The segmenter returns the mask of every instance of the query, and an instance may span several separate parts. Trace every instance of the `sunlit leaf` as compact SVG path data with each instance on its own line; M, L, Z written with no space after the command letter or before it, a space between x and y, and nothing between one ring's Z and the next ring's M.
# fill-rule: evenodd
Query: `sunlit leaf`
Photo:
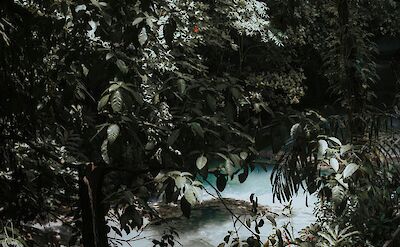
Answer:
M119 90L116 90L112 95L111 102L111 106L114 112L119 113L122 109L123 99L122 101L122 96Z
M178 189L180 189L184 187L186 183L186 177L182 176L177 176L175 179L175 184Z
M205 156L201 155L201 156L197 158L196 163L197 168L200 170L207 164L207 158Z
M145 19L143 17L139 17L135 19L132 23L133 26L135 26L143 21Z
M197 201L194 189L193 190L192 186L187 186L186 185L185 190L184 196L188 202L192 205L195 205Z
M343 178L347 178L349 177L357 171L359 167L360 166L354 163L349 163L351 164L348 164L345 168L343 172Z
M230 177L234 174L235 170L235 168L230 160L229 159L225 161L225 169L229 177Z
M113 124L109 126L107 130L107 138L109 143L111 144L116 140L118 136L120 131L120 127L116 124Z
M340 146L343 144L341 142L338 138L334 137L329 137L328 139L332 141L336 144Z
M340 155L342 155L346 153L352 149L352 145L350 144L345 144L347 145L342 145L340 148Z
M337 159L335 158L331 158L329 162L330 166L332 167L335 172L338 172L339 168L339 163Z
M103 159L105 163L110 164L110 159L108 153L108 139L105 139L102 144L101 147L101 154Z
M340 204L344 199L345 193L344 189L341 185L337 185L332 188L332 201L337 204Z
M326 153L327 149L328 149L328 145L326 141L324 140L319 140L318 143L318 155L317 153L318 159L319 159L323 158Z
M143 46L146 42L148 38L146 29L147 28L143 27L140 32L138 38L140 45Z
M106 60L108 60L112 58L113 56L114 58L114 54L110 52L106 54Z
M240 157L242 160L246 160L248 156L248 153L243 151L244 152L240 152Z

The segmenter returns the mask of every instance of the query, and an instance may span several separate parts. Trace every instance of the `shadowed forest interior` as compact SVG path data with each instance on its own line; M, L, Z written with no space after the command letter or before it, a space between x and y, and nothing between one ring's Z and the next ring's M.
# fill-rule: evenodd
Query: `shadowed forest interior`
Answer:
M207 246L230 247L323 247L400 247L400 0L130 0L2 0L0 6L0 242L3 247L131 247Z

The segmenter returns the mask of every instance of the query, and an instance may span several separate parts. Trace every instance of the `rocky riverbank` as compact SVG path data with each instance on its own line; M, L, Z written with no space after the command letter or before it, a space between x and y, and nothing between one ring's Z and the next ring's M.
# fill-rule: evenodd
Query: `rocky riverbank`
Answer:
M198 217L205 213L209 214L210 213L219 215L229 213L229 209L233 213L238 216L245 216L250 214L252 207L251 203L247 201L228 198L223 198L223 202L219 199L207 200L197 204L192 207L192 217ZM159 213L159 214L163 220L177 220L183 218L183 215L180 208L179 204L175 204L171 203L168 204L164 203L156 203L151 206ZM278 215L271 211L267 206L259 205L257 209L260 212L276 217Z

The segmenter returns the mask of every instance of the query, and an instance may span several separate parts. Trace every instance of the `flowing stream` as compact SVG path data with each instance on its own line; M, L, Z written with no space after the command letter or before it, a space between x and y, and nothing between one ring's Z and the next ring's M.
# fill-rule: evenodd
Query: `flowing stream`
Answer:
M196 247L207 246L216 246L222 242L228 231L234 230L233 222L231 214L222 206L218 208L212 207L200 208L193 210L190 219L187 219L182 217L172 220L167 224L147 226L138 236L138 232L132 232L128 235L123 236L124 240L133 238L136 240L131 242L131 246L149 247L153 246L152 239L156 239L160 240L166 227L173 226L179 235L178 241L184 246ZM229 181L225 189L222 193L222 197L246 201L249 201L250 194L253 193L257 196L259 205L267 206L273 212L279 214L276 219L278 227L282 226L290 222L289 229L293 230L294 235L297 235L298 231L315 221L313 210L316 199L315 195L307 195L301 192L293 198L291 205L291 216L282 215L285 205L273 200L270 178L272 167L270 167L267 172L259 168L250 173L246 181L242 184L236 179ZM272 232L272 225L266 220L264 226L260 228L261 241L266 239ZM245 239L252 234L244 227L237 223L236 227L240 237ZM214 197L205 191L203 193L203 201L211 200ZM216 196L214 189L205 183L205 190ZM209 177L208 180L215 185L216 177ZM109 236L119 238L112 231ZM124 244L123 247L128 247L128 244ZM306 196L308 202L306 207Z

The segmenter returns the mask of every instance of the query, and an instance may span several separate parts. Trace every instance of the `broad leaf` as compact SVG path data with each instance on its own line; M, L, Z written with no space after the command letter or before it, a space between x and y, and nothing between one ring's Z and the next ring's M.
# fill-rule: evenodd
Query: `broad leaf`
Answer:
M331 158L329 162L330 166L332 167L335 172L338 172L339 168L339 163L337 159L335 158Z
M181 198L181 204L180 202L181 210L182 211L184 216L187 218L189 218L191 213L191 205L184 196L184 197Z
M107 104L110 97L110 94L107 94L103 96L98 103L98 111L99 111Z
M177 85L178 89L181 94L185 94L186 90L186 84L185 80L181 79L178 79L177 81Z
M344 189L341 185L337 185L332 188L332 201L337 204L340 204L344 199L345 193Z
M342 155L346 153L352 149L352 145L351 144L347 144L340 147L340 155Z
M148 38L146 29L147 28L143 27L140 32L138 38L138 40L141 46L143 46L146 42Z
M227 179L225 175L220 174L217 178L217 182L216 180L218 190L222 192L225 188L227 183Z
M347 178L351 176L354 172L358 170L359 167L360 166L354 163L351 163L347 165L343 172L343 178Z
M102 144L101 147L101 155L105 163L110 164L110 159L108 153L108 139L105 139Z
M319 159L323 158L326 153L327 149L328 149L328 145L326 141L324 140L319 140L318 143L318 155L317 153L318 159Z
M202 155L203 156L198 157L196 161L196 165L199 170L200 170L205 166L207 162L207 158L206 157Z
M240 152L240 157L242 160L246 160L248 156L248 153L243 151L244 152Z
M332 141L336 144L340 146L343 144L341 142L338 138L334 137L329 137L328 139Z
M245 168L244 166L244 169L243 173L239 174L238 179L239 177L239 182L242 183L247 179L249 173L247 165Z
M139 17L135 19L132 23L133 27L134 26L142 22L144 19L143 17Z
M172 146L175 142L179 136L180 134L180 129L179 129L172 131L172 132L168 138L167 142L168 144L168 145Z
M125 74L128 73L129 70L126 64L123 60L119 59L117 59L116 62L117 67L119 68L121 72Z
M120 128L117 124L113 124L109 126L107 130L107 138L109 143L112 144L117 138L120 132Z
M122 95L119 90L117 90L112 94L111 105L112 108L115 113L119 113L122 109L123 100L122 99Z
M194 133L199 136L203 138L204 138L204 131L200 124L196 122L192 122L194 123L191 123L191 128L193 132Z
M235 167L234 167L232 162L228 159L225 162L225 169L229 177L232 177L235 171Z
M195 205L197 201L196 194L192 186L187 186L186 185L185 190L184 196L187 201L192 205Z
M175 179L175 183L177 188L180 189L184 187L186 183L186 177L182 176L177 176Z

